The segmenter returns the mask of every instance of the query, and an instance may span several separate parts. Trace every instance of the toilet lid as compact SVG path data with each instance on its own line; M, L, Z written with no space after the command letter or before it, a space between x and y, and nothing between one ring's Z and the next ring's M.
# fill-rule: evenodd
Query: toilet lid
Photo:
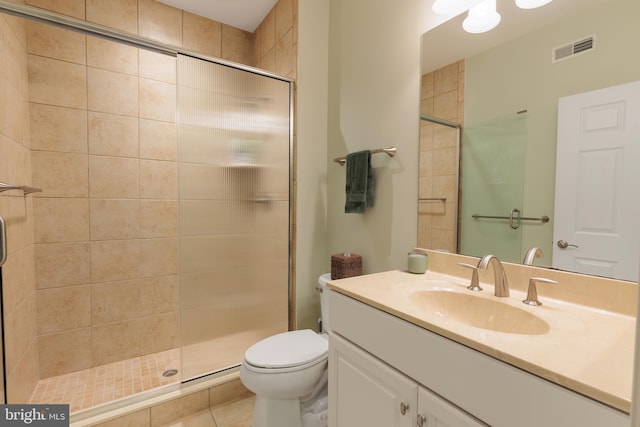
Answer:
M251 346L245 353L245 361L251 365L264 368L282 368L293 367L306 364L326 356L328 352L328 341L309 329L282 333L266 338Z

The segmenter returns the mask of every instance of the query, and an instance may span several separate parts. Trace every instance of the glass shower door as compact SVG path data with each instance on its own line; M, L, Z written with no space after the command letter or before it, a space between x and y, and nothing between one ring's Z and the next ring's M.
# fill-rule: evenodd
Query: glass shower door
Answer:
M504 261L521 262L522 227L512 228L519 224L515 218L511 223L508 218L519 214L514 209L522 212L524 180L524 159L526 140L526 115L514 115L464 127L461 154L461 167L460 254L479 256L491 253Z
M290 97L291 83L242 70L185 56L178 56L178 107L179 243L183 381L240 364L247 348L264 337L288 330L289 303L290 143Z

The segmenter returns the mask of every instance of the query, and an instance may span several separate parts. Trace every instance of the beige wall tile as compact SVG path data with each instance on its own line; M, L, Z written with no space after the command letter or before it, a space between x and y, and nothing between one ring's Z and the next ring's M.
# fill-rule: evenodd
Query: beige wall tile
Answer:
M89 239L89 206L88 199L54 198L33 198L34 214L34 237L36 243L69 242L74 241L85 241Z
M25 29L24 34L17 34L8 22L12 19L16 20L19 18L12 18L7 15L3 15L3 20L0 22L7 23L0 26L0 40L2 40L2 44L0 48L0 59L3 66L3 75L7 82L14 86L24 97L27 92L27 82L25 77L27 56L25 49L26 43L26 22L22 25Z
M457 161L458 163L457 150L455 147L446 147L448 148L437 149L433 150L433 176L450 175L457 175Z
M24 4L35 6L44 9L81 19L85 18L85 0L26 0Z
M89 154L123 157L138 157L139 153L139 127L137 118L105 113L88 112L88 132Z
M140 354L146 354L159 352L180 346L180 313L176 311L174 312L138 319L138 323L140 330Z
M177 174L177 164L172 162L149 160L140 160L140 197L147 199L177 199L177 191L178 187Z
M272 9L259 26L258 31L260 34L260 43L259 52L260 58L263 58L275 45L277 41L276 36L275 9Z
M439 196L437 197L446 197L448 201L456 200L457 196L457 176L453 175L446 176L433 176L433 192Z
M94 365L101 365L120 360L131 358L140 355L139 348L140 335L136 320L120 322L105 325L101 325L91 328L92 332L92 346L91 348Z
M92 340L91 329L85 328L47 335L38 336L38 348L40 377L45 378L79 370L86 369L92 366L91 361L91 344Z
M7 380L7 390L11 391L7 394L8 403L24 404L24 402L28 402L33 390L39 379L38 364L37 347L35 339L25 352L15 369L9 373Z
M434 72L434 97L457 89L458 79L458 62L454 63L439 69Z
M457 142L458 130L453 128L437 125L439 126L434 126L433 141L433 148L436 149L448 147L457 147Z
M35 279L36 287L40 289L74 285L86 284L90 283L90 247L89 242L71 242L65 243L35 244Z
M182 46L182 11L152 0L139 0L138 5L138 17L139 35L152 39L177 46Z
M36 292L37 298L37 310L38 332L40 335L91 326L91 302L90 285L83 285L81 286L71 286L48 289L41 289Z
M31 160L33 172L33 186L43 189L43 193L37 193L33 196L37 197L41 194L48 197L88 197L88 156L84 154L51 152L47 151L33 151Z
M29 21L27 24L27 31L28 39L27 41L28 53L80 64L86 64L86 36L80 33L67 30L45 24Z
M29 90L29 100L38 103L83 109L87 107L87 83L86 68L80 65L33 55L29 55L28 60Z
M33 258L33 244L27 247L9 254L5 263L2 268L3 285L3 305L6 316L11 313L30 296L35 290L33 269L34 265Z
M171 160L175 161L177 156L177 147L176 124L172 123L154 120L140 119L139 125L140 133L140 158L146 159L163 160Z
M140 79L140 118L158 120L169 122L175 122L176 102L176 86L171 84L147 79Z
M137 75L138 71L138 49L134 47L90 36L87 39L87 65L97 68L133 75Z
M434 97L434 109L433 113L436 117L443 118L449 120L456 121L458 113L457 91L453 90Z
M134 34L138 33L137 17L138 13L138 9L137 0L112 0L108 1L98 0L86 0L86 17L87 21L94 22L105 26L122 30Z
M140 237L140 201L136 199L90 199L90 232L91 240L113 240L132 239Z
M145 409L129 414L114 419L103 423L97 424L93 427L150 427L150 408Z
M140 241L136 240L116 240L112 241L99 241L91 243L91 279L92 283L106 282L120 280L136 278L140 277L139 261L141 256L140 251Z
M280 40L286 33L293 29L294 23L294 0L279 0L275 6L275 20L276 40Z
M140 49L139 52L139 77L174 84L176 83L176 58L162 54Z
M138 198L140 194L139 189L139 159L96 156L89 156L89 178L90 180L89 193L91 197L108 198Z
M5 316L5 347L4 345L6 369L10 373L18 364L20 359L36 335L37 325L34 314L36 309L35 294L31 294L31 296L26 299L12 312Z
M140 241L140 262L139 267L140 275L146 277L160 275L170 275L178 273L178 247L177 238L166 238L162 239L145 239Z
M253 66L255 63L253 57L253 46L254 38L252 33L224 24L222 24L221 33L222 38L221 55L223 59L228 60L242 64Z
M240 379L230 381L211 388L209 389L210 395L210 407L212 408L245 397L251 396L253 393L244 386Z
M14 101L10 103L4 102L0 103L0 128L5 136L23 145L28 147L27 135L25 131L25 124L28 123L28 102L10 82L5 79L0 79L0 99L10 99Z
M276 62L275 49L271 49L264 55L258 63L258 67L271 72L276 72Z
M91 286L92 322L93 326L175 312L179 309L179 295L178 278L175 274L171 276L158 276L154 277L96 284Z
M293 30L291 30L286 33L278 41L275 48L276 74L287 75L291 72L293 66Z
M255 404L255 398L252 397L232 402L230 402L220 407L211 409L211 412L218 426L250 426L253 420L253 408Z
M222 40L221 33L221 23L187 12L183 12L183 48L202 53L209 56L216 57L220 57Z
M91 67L87 67L87 73L88 95L88 110L137 117L138 113L138 81L137 77Z
M428 98L432 98L434 95L434 79L435 77L433 72L422 75L421 84L421 101Z
M83 110L33 103L29 103L30 117L30 124L31 146L34 150L57 151L71 153L87 153L87 112Z
M140 200L140 238L175 237L178 233L178 205L176 201L154 200Z
M151 425L155 427L168 424L186 416L208 409L209 405L209 392L207 388L205 390L172 400L163 404L155 406L151 408Z

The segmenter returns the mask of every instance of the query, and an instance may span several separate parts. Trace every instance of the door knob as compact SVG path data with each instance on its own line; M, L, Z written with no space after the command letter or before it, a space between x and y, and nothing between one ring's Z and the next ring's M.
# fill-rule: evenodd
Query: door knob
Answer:
M426 427L428 424L428 420L426 417L419 414L417 416L417 427Z
M570 244L567 242L563 240L558 240L557 245L559 248L564 249L568 248L569 247L573 247L578 248L579 246L574 244Z

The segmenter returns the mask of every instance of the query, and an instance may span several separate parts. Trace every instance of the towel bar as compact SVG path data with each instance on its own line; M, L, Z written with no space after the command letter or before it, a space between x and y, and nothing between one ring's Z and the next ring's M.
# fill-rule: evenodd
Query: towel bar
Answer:
M22 186L12 185L0 182L0 192L2 192L12 190L22 190L24 194L25 195L36 192L41 192L42 190L41 189L27 186Z
M396 147L387 147L389 148L384 148L371 150L371 154L382 153L386 153L389 157L393 157L395 156L397 151ZM346 156L342 156L344 157L339 157L334 159L333 161L340 164L343 167L346 162Z

